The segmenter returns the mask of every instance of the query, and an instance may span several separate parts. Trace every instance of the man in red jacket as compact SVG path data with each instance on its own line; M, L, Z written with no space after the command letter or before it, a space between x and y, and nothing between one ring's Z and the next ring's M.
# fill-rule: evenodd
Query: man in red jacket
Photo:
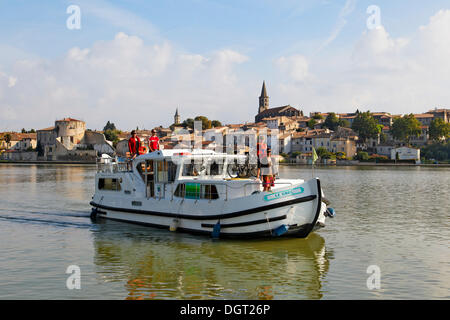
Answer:
M134 129L131 132L131 137L128 141L129 150L131 158L134 159L138 154L139 156L139 149L141 142Z
M149 152L152 152L160 149L159 139L156 135L156 131L154 128L152 131L152 135L153 136L149 137L148 146L149 144Z

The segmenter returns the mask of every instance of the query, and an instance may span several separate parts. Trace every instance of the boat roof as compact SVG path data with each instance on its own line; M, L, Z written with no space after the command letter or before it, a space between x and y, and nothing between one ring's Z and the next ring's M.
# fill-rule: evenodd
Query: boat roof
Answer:
M161 159L175 157L197 158L198 157L215 157L240 158L247 157L244 155L232 155L224 153L219 153L212 150L198 149L162 149L164 150L159 150L136 157L135 161L155 159Z

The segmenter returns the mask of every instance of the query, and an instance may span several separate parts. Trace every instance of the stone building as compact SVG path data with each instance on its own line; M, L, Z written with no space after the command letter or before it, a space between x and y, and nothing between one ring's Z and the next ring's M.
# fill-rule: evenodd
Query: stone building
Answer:
M322 147L333 153L340 152L344 152L347 157L352 157L356 154L357 148L356 142L358 138L352 130L347 128L340 128L334 132L327 129L319 129L297 132L292 135L291 152L300 152L305 153L312 152L314 147L316 150L321 147Z
M440 109L436 108L433 110L431 110L427 112L427 114L431 114L435 117L433 118L440 118L446 122L446 123L450 122L450 109Z
M71 118L63 118L65 119L55 121L55 126L43 129L37 130L37 143L38 159L50 161L60 160L65 161L94 161L97 155L103 153L114 154L114 149L112 143L107 141L103 133L86 130L86 125L84 121Z
M279 117L283 116L290 117L303 116L303 113L297 109L296 109L289 105L281 106L282 107L269 108L269 97L267 94L267 90L264 81L263 84L260 97L259 98L259 104L258 113L255 117L255 123L261 122L264 118Z

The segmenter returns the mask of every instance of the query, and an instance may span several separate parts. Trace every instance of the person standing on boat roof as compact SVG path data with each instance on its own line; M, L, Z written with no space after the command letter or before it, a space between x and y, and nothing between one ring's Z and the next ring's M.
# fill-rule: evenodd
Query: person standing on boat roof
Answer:
M266 157L262 158L260 162L259 163L257 173L257 179L260 179L261 174L262 176L263 191L270 191L271 187L275 186L274 185L275 177L274 167L270 148L267 148L267 152Z
M160 144L159 139L156 134L156 130L154 128L152 131L152 135L148 140L149 149L150 151L148 152L153 152L160 149Z
M131 132L131 136L128 142L129 151L131 159L134 159L138 154L139 156L139 149L141 142L138 136L137 135L135 130L132 130Z
M260 168L261 160L266 158L267 156L267 145L265 141L265 136L261 135L258 137L257 150L257 154L258 168Z

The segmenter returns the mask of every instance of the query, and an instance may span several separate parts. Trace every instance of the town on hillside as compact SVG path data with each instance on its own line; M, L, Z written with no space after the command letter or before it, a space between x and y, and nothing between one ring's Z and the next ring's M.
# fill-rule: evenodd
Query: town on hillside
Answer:
M351 164L356 162L410 162L414 163L427 162L448 162L450 158L450 109L434 108L420 114L395 115L388 112L376 112L357 110L351 113L311 112L308 117L300 110L290 105L271 107L265 82L263 82L257 110L254 121L235 124L222 125L219 120L210 120L204 116L199 116L182 120L177 108L173 118L173 124L166 128L162 127L154 128L160 140L160 147L165 149L180 148L192 148L194 144L194 121L201 121L202 133L201 148L219 151L233 150L234 153L248 153L252 142L261 134L271 136L268 142L274 153L279 155L282 161L304 164L311 164L314 152L318 155L320 163L337 163ZM84 121L68 117L55 121L51 127L28 131L24 129L20 132L0 132L0 161L31 161L95 162L96 158L102 154L126 156L128 151L128 141L132 132L119 130L114 124L108 121L102 131L88 130ZM146 143L151 135L151 130L136 130L137 135Z

